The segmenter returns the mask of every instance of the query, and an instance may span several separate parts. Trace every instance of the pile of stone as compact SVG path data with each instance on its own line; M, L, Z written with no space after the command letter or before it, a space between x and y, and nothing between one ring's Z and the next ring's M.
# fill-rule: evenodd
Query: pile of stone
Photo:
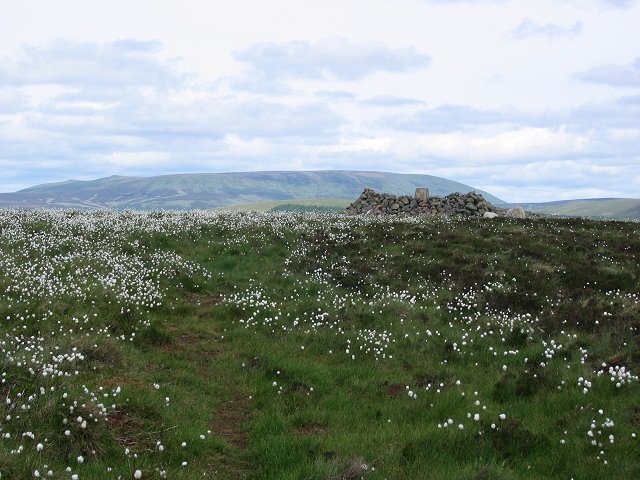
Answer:
M409 215L453 215L494 217L500 215L517 216L508 213L505 209L496 208L489 202L485 200L481 194L471 192L464 194L455 192L444 197L430 197L427 188L417 188L415 196L404 195L400 196L384 193L377 193L372 189L366 188L355 202L346 209L347 213L355 214L396 215L400 214Z

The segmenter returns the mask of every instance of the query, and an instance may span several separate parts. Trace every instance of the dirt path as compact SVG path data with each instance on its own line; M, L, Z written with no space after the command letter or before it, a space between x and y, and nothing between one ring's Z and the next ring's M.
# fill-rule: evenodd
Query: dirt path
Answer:
M212 433L227 445L222 451L212 451L207 455L206 462L214 478L227 479L243 479L249 476L248 448L250 441L249 425L252 417L251 402L244 383L238 380L237 373L233 367L239 365L238 356L227 341L221 341L221 325L215 314L215 308L222 300L222 296L216 294L190 295L187 300L193 311L187 316L168 320L164 325L174 341L158 347L178 361L186 362L194 375L212 387L206 403L212 406L209 417L208 426Z

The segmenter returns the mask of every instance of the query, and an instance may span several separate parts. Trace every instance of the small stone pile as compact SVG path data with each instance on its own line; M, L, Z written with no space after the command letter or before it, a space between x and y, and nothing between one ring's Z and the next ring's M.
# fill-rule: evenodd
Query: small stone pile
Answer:
M453 193L444 197L429 197L427 189L417 189L415 197L405 195L399 196L383 193L377 193L372 189L366 188L355 202L346 209L347 213L356 214L387 214L394 215L398 214L413 215L449 215L482 216L487 212L496 212L500 210L484 199L482 195L472 192L466 194L458 193Z

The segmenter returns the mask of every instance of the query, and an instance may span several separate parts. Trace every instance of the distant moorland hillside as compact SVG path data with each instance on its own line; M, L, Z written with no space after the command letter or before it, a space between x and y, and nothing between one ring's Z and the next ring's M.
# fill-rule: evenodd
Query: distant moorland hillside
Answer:
M491 194L468 185L431 175L401 174L383 172L337 171L303 171L211 173L184 174L143 177L114 176L88 181L71 180L38 185L13 193L0 193L0 208L53 208L157 210L226 209L245 211L267 211L273 209L310 209L317 206L320 210L344 208L358 197L366 186L380 192L412 195L417 187L428 187L431 195L444 196L454 192L476 191L496 206L522 206L528 211L561 216L575 216L616 220L640 219L640 199L614 199L610 198L509 204Z
M297 199L334 199L355 200L366 186L378 191L399 194L413 194L416 187L428 187L432 195L445 195L457 191L462 192L475 191L484 195L486 199L497 205L504 203L501 199L468 185L430 175L398 174L382 172L335 171L205 173L138 177L115 176L89 181L78 181L72 180L35 186L15 193L0 194L0 207L70 207L86 209L97 209L104 208L150 210L157 209L205 209L264 202Z
M553 215L564 216L576 216L607 219L625 220L632 219L640 219L640 199L619 199L603 198L601 199L591 199L569 200L541 203L520 204L525 210Z

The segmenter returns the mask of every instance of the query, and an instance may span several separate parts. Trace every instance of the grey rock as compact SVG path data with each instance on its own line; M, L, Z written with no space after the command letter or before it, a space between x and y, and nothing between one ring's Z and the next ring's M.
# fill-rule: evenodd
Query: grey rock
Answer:
M502 209L496 209L480 195L474 192L463 194L458 192L442 197L429 197L427 189L417 189L415 197L404 195L398 196L385 193L380 194L367 187L362 193L345 211L351 214L358 214L371 213L377 215L398 215L447 215L480 216ZM425 190L424 197L421 190Z
M514 208L509 208L506 213L507 218L508 217L515 218L526 218L525 210L521 207L512 207Z
M426 188L416 188L415 193L415 198L419 201L425 201L428 199L429 195L429 190Z

